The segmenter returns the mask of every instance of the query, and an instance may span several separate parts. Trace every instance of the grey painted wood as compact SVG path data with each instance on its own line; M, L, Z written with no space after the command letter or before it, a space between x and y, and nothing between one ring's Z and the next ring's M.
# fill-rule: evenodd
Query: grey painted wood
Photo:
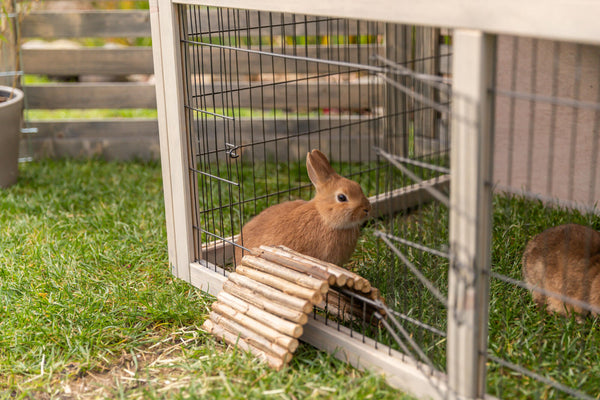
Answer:
M127 120L67 121L30 122L30 126L38 129L38 133L21 139L21 153L38 158L48 157L53 158L84 158L97 157L109 160L129 160L133 159L152 160L157 160L160 154L157 121L153 120L125 119Z
M126 83L64 83L37 85L29 85L24 88L28 101L28 107L32 109L76 109L99 108L113 109L118 108L156 108L156 99L155 88L153 84L124 82Z
M226 82L201 82L195 90L200 96L195 99L203 108L218 107L240 107L258 109L282 109L300 111L315 110L319 108L333 110L334 113L339 109L346 110L350 109L356 111L369 108L374 109L382 105L385 87L375 79L364 78L360 81L349 81L332 84L328 83L327 79L293 82L263 83L258 81L248 82L241 82L237 85Z
M462 0L422 0L417 2L410 0L371 0L367 7L363 1L333 0L326 1L314 0L299 2L289 2L278 0L256 0L249 3L247 0L176 0L177 3L203 4L210 6L227 7L247 9L280 11L301 13L310 10L310 14L335 17L360 18L367 20L429 26L481 30L489 33L504 34L513 34L543 38L590 43L600 43L600 25L597 20L600 10L600 2L587 0L531 0L527 1L511 0L491 0L479 2L466 2Z
M38 133L30 136L33 139L40 139L51 138L55 139L98 138L117 138L125 136L139 137L141 136L158 137L158 132L157 121L153 119L132 119L110 119L94 120L84 119L80 120L36 121L31 121L30 125L38 129Z
M93 11L34 12L24 17L22 34L24 38L40 37L45 39L86 37L150 37L149 11L145 10L97 10Z
M116 49L102 48L58 49L22 49L23 70L29 74L38 74L62 76L82 75L86 74L107 75L153 74L152 48L148 47L129 47Z
M447 368L450 399L475 399L484 397L486 388L487 334L489 299L489 283L492 212L492 170L493 150L492 146L493 96L490 89L494 80L496 45L495 37L478 31L458 30L454 34L454 51L452 108L451 186L449 232L451 260L448 277Z

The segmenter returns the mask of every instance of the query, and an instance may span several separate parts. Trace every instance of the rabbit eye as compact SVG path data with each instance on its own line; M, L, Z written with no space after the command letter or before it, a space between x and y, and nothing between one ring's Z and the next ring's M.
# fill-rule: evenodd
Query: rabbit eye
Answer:
M337 196L337 200L340 202L346 202L347 200L347 198L345 194L338 194Z

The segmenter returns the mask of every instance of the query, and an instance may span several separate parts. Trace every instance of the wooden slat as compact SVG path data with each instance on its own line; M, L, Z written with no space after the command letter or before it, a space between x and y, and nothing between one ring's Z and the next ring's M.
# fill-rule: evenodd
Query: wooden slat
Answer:
M374 79L370 79L370 83L365 79L361 81L350 81L331 84L326 81L318 83L314 80L286 83L271 84L261 87L260 82L241 82L232 88L231 83L215 82L202 85L196 89L196 93L202 93L198 100L206 107L251 107L255 109L274 109L279 108L302 111L320 108L333 109L354 110L370 108L374 109L382 104L385 88L382 83Z
M292 161L305 159L307 152L314 148L318 148L327 153L341 154L347 162L366 162L375 160L375 153L372 149L378 137L379 119L359 116L333 116L332 117L310 118L253 118L240 118L236 120L223 120L209 116L199 124L194 123L194 129L203 129L200 141L202 147L195 150L201 153L225 149L227 143L242 146L238 151L243 160L277 160L281 162L288 160Z
M92 120L88 119L76 120L29 121L30 126L38 129L38 133L31 137L40 139L47 138L54 138L59 139L70 138L74 139L83 138L117 138L125 136L136 137L146 136L158 138L158 134L157 121L153 119L145 119L130 118L126 119L112 119Z
M79 121L45 122L32 122L29 126L38 128L39 132L22 139L21 146L25 154L30 154L35 158L49 157L54 158L83 158L98 157L109 160L129 160L133 159L154 160L158 159L160 154L157 124L157 120L133 119L107 120L97 121L83 120Z
M27 38L36 37L41 37L45 39L58 38L93 37L150 37L149 11L145 10L97 10L99 11L59 12L34 12L26 16L22 24L23 37Z
M156 96L154 84L129 82L127 83L63 83L25 86L24 90L27 96L29 109L60 109L115 108L156 108Z
M535 37L592 43L600 43L600 26L596 17L600 14L600 2L587 0L528 0L491 0L479 2L466 2L462 0L422 0L417 2L410 0L373 0L366 4L360 1L336 0L312 0L301 2L293 2L277 0L255 0L250 3L246 0L185 0L186 3L199 4L210 6L293 12L301 13L308 12L315 15L363 19L377 21L452 28L474 29L492 33L514 34ZM176 0L178 4L184 0ZM541 10L548 11L541 14Z
M26 74L42 74L60 76L66 76L87 74L108 75L153 74L152 48L148 47L131 47L118 49L96 48L66 49L22 49L23 68Z

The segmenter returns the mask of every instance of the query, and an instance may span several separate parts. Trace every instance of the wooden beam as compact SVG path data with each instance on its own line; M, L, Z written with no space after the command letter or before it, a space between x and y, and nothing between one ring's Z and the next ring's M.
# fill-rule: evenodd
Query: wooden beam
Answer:
M185 0L187 3L211 6L256 10L269 10L277 12L306 13L313 15L359 19L407 24L453 28L476 29L492 33L512 34L542 38L593 43L600 43L600 25L597 20L600 10L600 2L585 0L530 0L525 2L520 0L490 0L482 2L473 2L462 0L424 0L417 2L409 0L371 0L366 8L364 2L341 0L311 0L303 2L283 2L279 0L261 0L250 2L243 0ZM541 16L540 9L545 11Z
M489 299L489 272L491 267L492 181L493 150L492 143L492 124L494 112L492 87L495 75L496 38L479 31L456 30L454 34L454 64L452 100L452 127L450 213L449 219L450 265L448 276L447 368L450 399L475 399L484 397L486 388L487 335Z
M26 15L22 23L22 33L24 38L40 37L46 39L56 38L119 37L150 37L150 18L148 10L96 10L94 11L63 11L57 12L37 11Z
M133 138L142 136L158 138L158 128L156 119L141 119L137 118L125 119L100 119L96 120L92 119L72 120L36 121L29 121L30 126L38 129L38 133L31 136L32 138L41 139L49 138L58 139L63 139L70 138L74 139L89 138L121 138L127 136Z
M109 109L124 108L143 108L156 109L156 94L154 84L148 83L124 82L126 83L63 83L36 85L29 85L24 87L30 109L78 109L101 108Z
M28 48L22 48L22 61L24 72L28 74L37 74L63 76L84 75L88 74L107 75L153 74L152 47L128 47L115 49L107 48L48 49Z

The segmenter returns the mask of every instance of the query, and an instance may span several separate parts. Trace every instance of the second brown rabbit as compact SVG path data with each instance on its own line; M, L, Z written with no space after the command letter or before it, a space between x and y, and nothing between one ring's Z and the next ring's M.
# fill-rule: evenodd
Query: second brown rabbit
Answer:
M306 162L308 175L316 190L314 198L309 201L299 200L285 202L265 209L242 227L242 243L238 243L249 249L255 248L261 245L283 245L304 254L342 266L351 256L356 246L360 231L361 224L368 218L371 208L370 202L365 196L359 184L339 175L334 171L325 155L317 149L308 153ZM236 246L235 255L238 264L242 256L242 249Z
M534 237L527 245L522 259L523 275L526 282L546 290L588 303L596 307L600 307L600 233L590 228L575 224L567 224L550 228ZM573 312L584 315L589 311L533 290L532 295L534 300L541 306L545 305L549 311L557 312L564 315Z

